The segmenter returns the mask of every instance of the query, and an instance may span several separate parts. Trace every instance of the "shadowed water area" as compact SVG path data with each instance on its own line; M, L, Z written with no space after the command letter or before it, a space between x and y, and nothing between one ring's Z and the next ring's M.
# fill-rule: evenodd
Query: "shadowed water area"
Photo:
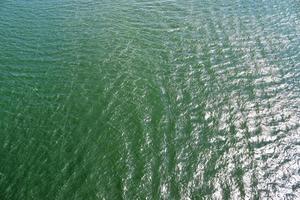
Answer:
M261 0L153 0L47 0L0 0L0 200L36 200L155 199L300 199L300 2L296 0L265 1Z

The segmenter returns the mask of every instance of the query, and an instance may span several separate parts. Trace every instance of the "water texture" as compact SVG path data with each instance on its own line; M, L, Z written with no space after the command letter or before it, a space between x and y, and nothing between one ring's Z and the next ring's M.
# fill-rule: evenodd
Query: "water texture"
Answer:
M300 2L296 0L118 0L0 0L0 200L36 200L155 199L300 199Z

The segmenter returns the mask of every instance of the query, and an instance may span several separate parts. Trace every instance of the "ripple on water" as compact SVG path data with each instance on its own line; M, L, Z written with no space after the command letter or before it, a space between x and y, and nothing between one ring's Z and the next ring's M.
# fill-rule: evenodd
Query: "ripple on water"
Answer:
M294 199L300 198L299 175L299 137L300 101L299 96L300 54L299 3L293 0L275 1L183 1L144 1L126 0L115 2L105 0L100 2L93 1L55 0L46 2L6 1L0 3L0 131L0 198L9 199L179 199Z

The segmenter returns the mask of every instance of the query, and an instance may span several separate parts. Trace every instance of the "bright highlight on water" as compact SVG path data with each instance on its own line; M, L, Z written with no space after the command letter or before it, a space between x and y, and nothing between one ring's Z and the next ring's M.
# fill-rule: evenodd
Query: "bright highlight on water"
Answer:
M1 0L0 8L0 200L106 200L164 199L168 200L235 199L300 199L300 2L296 0L209 0L115 0L51 0L45 1Z

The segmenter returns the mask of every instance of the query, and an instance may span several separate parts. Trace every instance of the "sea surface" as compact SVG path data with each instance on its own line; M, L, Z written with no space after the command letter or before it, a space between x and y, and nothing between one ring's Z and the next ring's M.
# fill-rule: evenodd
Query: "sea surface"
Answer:
M145 200L178 200L260 199L287 200L300 199L300 0L90 0L0 0L0 200L7 200Z

